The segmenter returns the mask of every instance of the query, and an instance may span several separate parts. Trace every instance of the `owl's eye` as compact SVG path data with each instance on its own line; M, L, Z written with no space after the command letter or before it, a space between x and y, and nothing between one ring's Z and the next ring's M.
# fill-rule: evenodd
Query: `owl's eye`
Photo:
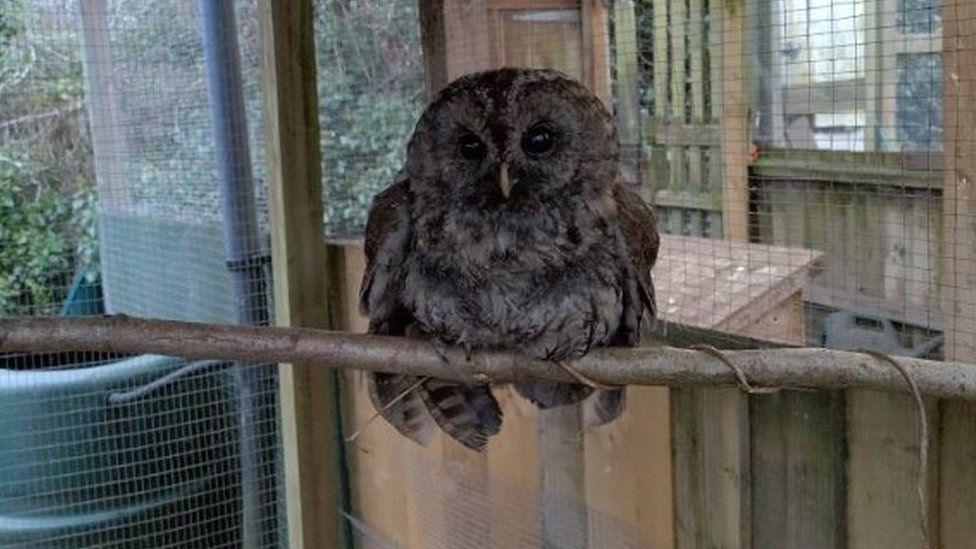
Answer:
M460 154L464 159L474 161L483 159L486 153L486 149L484 143L477 137L470 133L464 133L458 140L458 147Z
M548 125L542 124L537 124L524 133L521 140L521 146L524 152L530 155L540 155L549 151L553 148L555 139L552 131Z

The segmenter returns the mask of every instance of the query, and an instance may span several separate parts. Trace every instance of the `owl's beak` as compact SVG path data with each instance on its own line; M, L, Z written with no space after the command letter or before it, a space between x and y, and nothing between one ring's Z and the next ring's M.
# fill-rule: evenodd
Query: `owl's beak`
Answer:
M502 163L499 170L499 187L506 201L510 196L513 183L509 177L507 163Z

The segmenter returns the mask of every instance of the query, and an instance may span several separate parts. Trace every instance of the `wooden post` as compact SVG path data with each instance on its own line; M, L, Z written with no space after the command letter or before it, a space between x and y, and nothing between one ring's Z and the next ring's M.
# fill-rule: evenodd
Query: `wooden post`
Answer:
M748 98L746 46L746 34L747 26L745 4L744 0L731 0L718 5L723 6L721 22L723 37L721 46L722 78L720 84L722 88L722 105L721 114L723 170L722 185L723 209L723 232L726 239L738 242L748 241L748 176L747 153L749 142Z
M638 186L643 179L640 172L641 133L640 129L639 74L637 32L633 0L620 0L613 3L613 9L616 81L616 118L621 151L622 178L631 185Z
M85 97L90 116L97 180L104 190L100 195L103 207L110 200L113 206L127 201L128 192L124 162L128 158L127 141L124 135L125 126L119 118L118 99L118 85L113 64L109 36L106 0L83 0L79 3L83 36L84 73L86 90Z
M262 90L266 132L276 323L285 326L329 327L328 272L324 238L318 115L311 0L260 0L259 8L262 48ZM340 451L334 373L300 364L281 364L279 371L281 422L284 459L289 546L295 548L340 547L341 541Z
M737 389L672 389L671 394L675 514L675 545L680 548L707 546L726 547L751 547L751 489L749 403L747 396ZM746 2L736 0L710 5L710 23L721 30L720 53L717 58L722 70L712 72L713 88L721 88L720 94L712 94L722 102L713 106L721 126L723 233L725 239L740 243L748 241L747 212L747 103L745 67ZM673 85L672 114L684 123L684 87ZM683 20L685 12L683 1L670 4ZM704 70L698 70L696 59L692 69L697 78L703 77ZM674 74L683 77L684 71L675 69ZM693 111L700 112L704 109L693 104ZM692 1L691 6L697 9L698 3ZM683 63L683 55L676 62Z
M976 50L976 3L962 0L946 0L943 4L943 111L945 168L944 172L943 249L945 332L945 359L976 362L976 227L976 64L972 61ZM976 536L976 527L973 520L976 510L976 406L957 401L944 401L941 412L941 531L943 547L963 547L971 545Z
M447 53L448 44L445 23L444 0L419 0L418 5L425 73L426 93L429 101L449 80L448 74Z

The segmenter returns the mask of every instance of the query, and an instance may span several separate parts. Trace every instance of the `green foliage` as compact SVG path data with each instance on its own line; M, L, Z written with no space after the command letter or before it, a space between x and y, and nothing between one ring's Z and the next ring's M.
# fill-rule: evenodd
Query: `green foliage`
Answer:
M94 195L91 187L76 190L74 197L65 195L56 183L45 177L42 169L23 154L12 156L0 153L0 315L29 314L40 312L53 312L70 280L73 264L76 258L90 265L94 258L95 248L93 207Z
M0 4L0 195L0 315L50 313L56 312L74 272L96 269L95 198L90 141L82 108L83 84L80 56L75 37L52 25L44 10L17 0L2 0Z
M325 214L327 231L333 234L360 232L364 226L366 212L373 195L387 186L403 164L406 142L424 105L424 85L419 32L415 2L404 0L381 2L362 0L340 1L317 2L315 24L325 185Z

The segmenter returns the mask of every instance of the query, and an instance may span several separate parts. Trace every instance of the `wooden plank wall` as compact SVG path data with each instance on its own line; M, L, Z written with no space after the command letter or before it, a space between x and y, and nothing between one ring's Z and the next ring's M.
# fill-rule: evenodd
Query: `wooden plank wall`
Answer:
M507 423L484 456L474 455L442 437L422 451L391 443L396 433L378 421L351 448L354 510L384 535L408 547L454 544L477 537L497 546L515 547L540 545L550 525L572 516L586 523L570 534L572 541L602 547L614 539L606 524L619 525L652 547L918 547L921 543L918 502L913 495L918 468L914 410L908 396L864 391L789 391L746 398L735 389L699 391L631 388L627 414L610 426L569 438L579 417L546 417L504 388L498 392ZM824 181L755 181L759 240L825 251L827 268L805 297L845 300L849 303L882 304L908 322L924 317L931 327L948 326L947 356L973 362L973 308L958 305L975 303L972 242L954 235L975 234L971 186L974 177L972 121L975 74L963 58L975 49L972 6L952 4L945 8L946 165L944 191L917 184L891 192L868 186ZM654 50L656 61L653 66L651 115L640 122L645 185L653 185L665 229L745 240L747 125L743 5L726 1L721 13L694 0L651 0ZM586 2L574 17L575 2L539 0L538 7L506 0L422 2L422 9L442 10L443 33L425 33L428 61L439 63L446 78L504 63L553 65L578 75L607 99L610 89L599 82L606 63L591 50L606 46L605 13ZM968 547L973 537L971 518L976 512L976 407L958 402L929 403L932 426L929 533L933 546ZM452 504L471 499L464 489L482 490L487 512L505 517L489 525L458 524ZM346 413L352 426L363 423L372 412L359 374L345 374ZM348 285L340 292L351 304L362 267L358 243L339 253ZM546 514L546 495L561 491L587 508L562 509L562 518ZM417 470L433 467L448 479L434 499ZM548 27L528 11L561 11L563 28ZM625 100L621 111L633 110L632 87L624 77L617 92ZM618 1L613 9L625 29L633 4ZM523 507L489 507L514 493L523 500ZM614 36L618 55L631 67L626 39ZM363 329L363 321L346 306L345 327ZM622 136L634 135L624 113ZM780 305L784 310L797 306L795 296ZM795 332L793 342L802 344L805 335ZM564 456L546 465L547 456Z
M846 309L877 308L898 321L940 330L943 324L940 292L943 261L939 253L943 220L941 191L937 189L909 189L884 185L858 185L836 182L785 180L780 181L756 180L757 233L761 242L820 250L826 254L822 273L807 289L806 300L823 305Z

